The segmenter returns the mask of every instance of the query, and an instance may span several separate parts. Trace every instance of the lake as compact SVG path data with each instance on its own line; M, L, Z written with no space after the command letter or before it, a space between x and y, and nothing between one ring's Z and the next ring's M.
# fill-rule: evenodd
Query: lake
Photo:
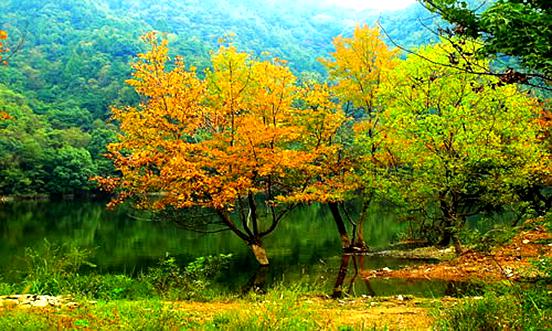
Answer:
M161 259L168 255L175 257L179 263L185 264L198 257L223 253L233 255L230 266L217 281L220 286L232 291L240 290L256 273L259 268L255 259L243 242L230 232L202 234L179 228L170 223L148 221L147 217L125 206L112 210L107 210L104 203L69 201L51 202L39 201L6 202L0 205L0 272L7 281L14 277L14 272L20 268L26 247L39 248L46 240L54 245L73 244L93 251L91 262L97 265L95 272L106 273L124 272L134 274L156 264ZM274 233L264 240L271 264L266 273L266 287L279 283L291 286L299 283L316 284L325 288L330 294L338 274L342 260L340 243L331 214L324 206L314 205L294 209ZM451 283L431 281L372 280L368 282L354 276L355 261L350 263L348 275L345 284L353 294L381 295L412 294L423 296L441 296L451 291ZM398 223L391 210L373 207L365 226L365 239L370 247L384 247L395 241L406 228L404 224ZM365 257L362 262L363 269L392 268L419 262L385 257Z

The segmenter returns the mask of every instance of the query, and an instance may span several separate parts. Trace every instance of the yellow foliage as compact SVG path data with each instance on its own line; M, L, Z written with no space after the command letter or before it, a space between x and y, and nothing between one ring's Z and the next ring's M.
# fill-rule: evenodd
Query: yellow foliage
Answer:
M263 61L253 60L249 54L240 52L233 46L223 46L211 56L212 66L203 79L198 78L194 68L187 68L182 58L170 59L167 41L158 39L154 32L143 37L150 46L150 51L139 55L133 66L133 78L127 81L144 98L139 107L113 108L113 118L119 122L122 133L118 142L110 145L109 149L122 180L100 179L105 188L120 193L116 203L128 197L136 197L146 206L160 208L169 205L179 208L194 206L210 207L220 210L231 210L239 198L262 192L268 203L274 202L276 191L288 195L301 194L302 187L324 169L323 162L335 150L330 146L331 136L335 134L345 117L329 99L330 95L326 86L298 87L294 76L282 60ZM309 107L296 107L304 98ZM151 192L156 192L155 199L150 196Z
M376 97L381 83L387 80L389 72L395 67L398 53L397 49L390 49L382 40L379 28L371 28L366 25L359 26L355 28L352 38L346 38L339 36L334 39L335 52L332 60L322 60L328 69L331 78L337 82L336 90L338 95L343 102L352 102L354 107L361 108L367 113L372 112L376 106Z

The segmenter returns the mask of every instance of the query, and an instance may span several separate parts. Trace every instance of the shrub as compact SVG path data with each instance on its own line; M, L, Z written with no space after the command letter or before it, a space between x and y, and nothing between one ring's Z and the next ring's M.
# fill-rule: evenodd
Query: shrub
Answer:
M68 281L65 287L66 292L74 295L81 296L108 301L120 299L144 299L156 297L156 293L154 287L149 283L145 281L135 279L125 275L114 275L108 274L104 275L92 274L87 275L80 275Z
M216 277L219 273L227 267L232 255L221 254L216 256L199 257L190 263L183 269L177 264L175 258L169 256L160 261L158 265L149 269L140 279L151 284L160 296L172 299L189 299L193 298L200 299L204 299L210 296L209 290L212 279Z
M205 299L212 295L211 282L229 263L231 255L224 255L201 257L196 259L183 268L179 266L174 258L169 256L161 260L157 266L153 267L137 278L122 274L117 275L90 273L80 273L84 266L96 267L91 263L87 261L92 252L70 245L55 246L44 240L43 245L37 249L26 248L23 269L19 271L24 278L22 282L13 286L0 282L0 294L4 293L9 294L13 292L52 295L68 294L103 300L130 299L144 299L158 296L171 299Z

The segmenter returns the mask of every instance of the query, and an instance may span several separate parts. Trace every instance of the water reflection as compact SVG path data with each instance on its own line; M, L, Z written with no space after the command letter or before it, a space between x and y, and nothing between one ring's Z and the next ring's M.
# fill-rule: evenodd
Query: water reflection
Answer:
M365 264L366 256L362 255L358 256L346 254L342 256L342 259L332 294L332 298L342 298L346 294L355 295L355 284L361 272L365 272L364 266ZM375 296L376 294L371 285L370 280L366 277L361 277L366 288L365 290L367 295ZM349 278L347 286L346 282L347 274L348 274L349 264L352 259L353 263L353 267L352 274Z
M331 291L331 298L342 298L346 296L358 296L362 295L373 296L389 296L402 294L403 295L408 294L423 297L462 296L468 294L472 295L481 293L481 288L476 284L465 282L460 282L426 279L368 278L371 270L382 268L380 263L374 263L374 257L363 255L343 255ZM379 261L388 261L388 266L392 269L408 265L424 263L432 263L437 261L425 260L401 259L385 259Z
M205 235L184 230L167 223L138 221L128 216L133 212L124 206L114 211L106 210L103 203L66 201L64 202L25 202L5 203L0 206L0 265L4 266L16 264L16 258L22 256L25 247L37 247L46 239L53 244L70 243L95 251L94 262L104 271L116 271L134 269L139 270L155 263L167 253L178 257L181 262L186 263L197 257L222 253L232 253L237 263L243 266L256 266L244 244L230 232ZM319 204L294 210L275 233L267 238L265 242L272 263L307 264L339 254L340 248L334 224L328 211ZM395 222L391 213L374 209L372 221L367 222L366 233L370 234L367 240L371 246L386 246L401 229L401 225Z
M408 265L417 262L385 257L350 257L345 261L340 253L340 244L331 215L324 206L314 205L294 210L275 233L266 238L265 242L271 261L271 267L253 275L259 266L247 248L233 233L227 232L206 235L187 231L166 223L138 221L128 216L132 212L124 207L111 211L106 210L103 203L89 202L18 202L0 204L0 277L9 280L13 271L19 269L26 247L38 248L46 238L51 244L71 243L94 252L91 262L98 266L93 272L108 273L118 272L137 273L155 264L168 253L180 263L185 264L200 256L233 253L231 266L218 280L217 284L221 289L235 292L252 289L263 291L277 284L288 286L299 283L316 284L323 287L326 293L333 293L337 287L344 293L355 295L387 295L418 292L430 297L433 292L444 293L447 284L433 284L427 288L407 282L372 280L368 283L361 277L362 270ZM392 212L374 207L365 225L366 242L372 247L382 247L387 245L404 229L395 220ZM336 285L336 278L343 279L341 287Z

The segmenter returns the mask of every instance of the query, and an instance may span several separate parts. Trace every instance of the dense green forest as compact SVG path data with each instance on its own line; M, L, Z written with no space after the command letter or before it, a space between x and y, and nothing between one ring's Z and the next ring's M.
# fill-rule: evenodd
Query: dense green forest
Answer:
M184 56L187 63L201 69L209 66L209 52L217 47L220 38L231 39L239 49L261 57L266 52L286 60L295 74L325 76L325 71L317 58L328 56L333 49L332 39L340 34L350 35L355 25L362 22L374 23L378 19L395 41L406 46L420 45L437 37L422 26L433 21L432 14L420 5L414 5L404 10L388 12L356 11L328 5L321 5L316 1L238 1L140 1L130 0L72 1L7 0L0 3L0 29L7 31L12 49L21 44L10 58L9 65L0 68L0 109L15 119L0 124L0 195L79 194L88 192L94 188L87 180L91 175L108 175L112 170L109 160L104 159L105 145L115 138L116 126L108 121L111 106L134 104L139 98L125 82L130 76L130 61L145 48L139 37L150 30L160 31L170 40L172 53Z

